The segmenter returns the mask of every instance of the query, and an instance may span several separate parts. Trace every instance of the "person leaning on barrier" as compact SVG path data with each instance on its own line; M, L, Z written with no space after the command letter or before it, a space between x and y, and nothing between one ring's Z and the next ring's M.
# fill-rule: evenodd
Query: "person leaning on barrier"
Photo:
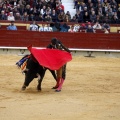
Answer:
M55 87L52 88L57 90L56 91L56 92L60 92L62 88L62 86L66 77L66 64L61 67L56 71L57 75L57 82L55 86ZM70 50L62 44L62 42L56 38L52 38L51 43L46 47L52 49L57 49L66 51L70 53Z
M93 29L102 29L102 27L99 23L98 21L93 25Z
M51 26L50 27L50 23L48 23L45 28L47 32L53 32L53 30Z
M95 33L95 31L92 26L91 23L88 23L87 29L86 29L85 33Z
M43 25L39 27L39 32L47 32L48 30L45 24L41 24Z
M102 28L102 29L107 28L105 29L110 29L110 25L107 23L103 23Z
M14 21L11 21L11 23L7 28L7 30L17 30L17 28L14 24Z
M29 27L30 31L38 31L38 26L34 20L32 24L30 24L30 29Z

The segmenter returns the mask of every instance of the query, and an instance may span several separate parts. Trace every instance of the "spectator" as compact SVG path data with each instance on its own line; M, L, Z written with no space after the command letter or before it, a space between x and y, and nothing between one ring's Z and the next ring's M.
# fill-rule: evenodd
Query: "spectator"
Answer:
M96 20L96 16L95 11L92 11L92 14L90 16L90 20L93 24Z
M66 15L68 15L68 19L71 20L71 15L69 11L68 12L67 10Z
M53 30L49 23L48 23L46 27L47 30L45 31L49 32L53 32Z
M82 11L79 12L79 16L78 16L78 23L84 22L84 20L83 20L83 14ZM88 17L90 17L88 16ZM89 19L89 18L88 19Z
M77 11L75 15L77 22L80 15L80 11Z
M74 28L74 25L72 25L68 31L69 32L73 33L76 32Z
M27 12L28 15L32 14L31 13L31 9L29 4L27 4L24 11Z
M82 10L78 10L80 11L84 12L82 13L88 12L88 9L86 5L85 8L84 6Z
M108 15L110 20L112 18L113 14L112 8L108 8L108 11L106 12Z
M17 4L17 11L20 13L21 17L24 13L24 5Z
M48 7L49 5L52 10L54 9L55 11L56 7L56 3L54 1L56 0L52 0L48 1Z
M46 12L46 6L42 6L44 7L40 10L40 12L43 16Z
M79 30L81 26L79 24L75 24L74 26L74 30L77 32L79 32Z
M64 12L64 5L63 7L62 2L58 2L57 6L56 7L56 11L59 15L60 12Z
M17 28L14 24L14 21L11 21L11 23L7 28L7 30L17 30Z
M70 22L75 22L76 24L77 21L76 16L73 16L73 17Z
M28 18L28 21L35 21L35 15L32 13L31 13Z
M55 32L59 31L56 27L54 23L51 23L50 25L52 28L54 33Z
M4 10L2 10L0 16L0 20L7 20L7 15L6 15Z
M115 12L117 12L117 6L114 5L112 9L113 14Z
M38 9L35 7L37 6L33 7L32 11L31 9L31 14L35 15L34 16L34 17L40 14Z
M111 21L111 20L108 14L106 14L103 19L103 22L110 23Z
M98 12L99 20L102 24L103 23L104 17L102 13L100 12ZM97 21L97 18L96 19Z
M108 10L109 4L107 0L104 0L103 4L102 2L103 11L106 12Z
M107 34L110 32L105 28L104 29L104 33Z
M120 18L120 7L119 7L117 12L118 18L119 20Z
M39 31L42 32L48 31L47 30L47 26L46 28L45 24L41 24L43 25L39 27Z
M47 6L47 2L45 0L41 0L43 6Z
M85 3L84 4L83 0L78 0L78 2L77 9L75 10L84 11L84 8L87 7ZM86 11L85 10L85 12L86 12Z
M54 23L56 24L54 24L57 29L57 31L61 31L60 30L61 23L57 22Z
M115 5L117 8L117 2L115 0L111 0L110 3L110 4L113 9Z
M64 12L60 12L58 15L58 20L59 22L63 22L65 17L65 13Z
M76 9L78 2L78 0L74 0L74 9Z
M56 11L53 9L51 14L52 22L57 22L58 18Z
M100 16L98 15L97 14L95 24L97 22L102 23L102 20Z
M13 13L14 18L16 14L16 13L20 12L16 9L18 8L16 6L12 11Z
M66 14L64 18L63 22L70 22L70 19L68 15Z
M30 29L29 27L30 31L38 31L38 26L34 20L32 24L30 24Z
M98 23L100 22L96 22L93 26L93 29L102 29L102 26Z
M87 28L87 26L83 23L80 28L79 31L80 32L85 32Z
M41 14L35 16L35 21L43 21L44 18L43 17Z
M21 20L21 17L20 13L16 13L15 16L15 20L18 21L16 20Z
M85 12L84 16L83 17L85 23L90 22L90 17L88 13L89 12Z
M39 12L43 7L43 5L41 1L38 1L36 4L36 8Z
M28 16L27 12L24 12L23 16L21 17L22 21L28 21L29 19L28 20L29 14Z
M60 32L68 32L68 30L70 27L65 23L63 24L61 24L60 28Z
M112 24L119 24L120 22L120 21L116 15L113 15L113 17L111 21Z
M52 19L50 15L48 13L46 17L45 15L44 21L47 22L52 22Z
M43 15L43 18L47 17L46 16L51 14L51 9L48 7ZM48 10L48 8L49 8L49 9Z
M10 12L9 16L8 16L7 20L11 21L15 21L15 17L13 16L13 12Z
M103 23L102 28L102 29L107 28L105 29L110 29L110 25L107 23Z
M88 26L85 32L88 33L95 33L95 32L92 26L90 25L92 24L88 24Z

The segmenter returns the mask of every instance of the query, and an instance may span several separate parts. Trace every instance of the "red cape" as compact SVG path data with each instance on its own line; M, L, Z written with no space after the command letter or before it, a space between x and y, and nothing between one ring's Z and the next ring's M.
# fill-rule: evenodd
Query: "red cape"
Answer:
M61 67L68 62L72 60L72 55L69 53L68 52L56 49L40 49L29 47L28 48L28 49L31 53L36 59L39 63L39 64L52 70L57 70Z

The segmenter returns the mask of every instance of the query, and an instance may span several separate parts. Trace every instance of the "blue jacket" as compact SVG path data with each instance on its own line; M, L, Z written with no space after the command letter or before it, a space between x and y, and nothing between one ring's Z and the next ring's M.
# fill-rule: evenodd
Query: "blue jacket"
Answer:
M17 27L14 25L9 25L7 28L7 30L17 30Z

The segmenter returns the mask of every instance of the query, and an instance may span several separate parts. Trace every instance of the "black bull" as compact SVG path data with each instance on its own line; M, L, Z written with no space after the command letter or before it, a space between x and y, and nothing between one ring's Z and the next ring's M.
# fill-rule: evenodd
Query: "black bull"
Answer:
M26 69L23 71L25 74L25 80L23 86L22 85L22 90L25 90L28 85L29 87L29 85L34 78L38 78L38 81L37 90L41 90L41 84L44 77L45 73L48 68L46 68L42 66L36 61L34 60L30 57L27 61ZM55 80L57 80L56 75L54 70L50 70L49 68L49 70L52 74Z

